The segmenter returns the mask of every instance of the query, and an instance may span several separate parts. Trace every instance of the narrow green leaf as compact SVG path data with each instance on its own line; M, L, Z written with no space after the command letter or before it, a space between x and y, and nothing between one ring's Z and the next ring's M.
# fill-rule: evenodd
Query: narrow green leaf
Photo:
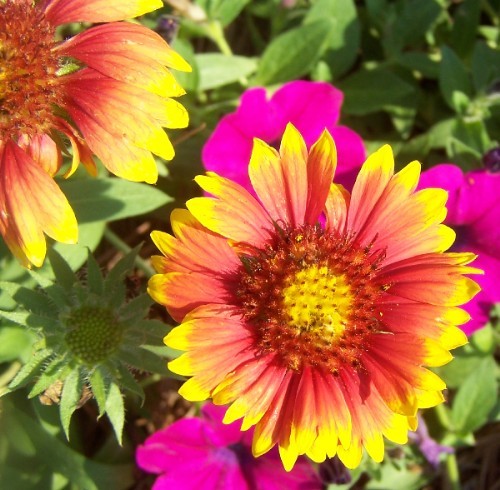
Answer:
M55 250L49 248L47 255L50 261L56 280L61 286L65 288L70 289L73 284L77 281L77 277L68 264L59 253Z
M17 304L22 306L31 311L48 314L53 313L54 308L48 296L42 292L25 287L21 284L3 281L0 281L0 290L8 295L15 300Z
M69 440L69 430L71 418L75 410L76 410L82 394L83 382L79 370L75 369L66 377L62 390L60 404L60 417L62 426L67 439Z
M117 439L120 445L122 444L122 435L125 417L125 409L122 395L119 387L114 383L110 383L109 389L106 400L106 413L113 427Z
M168 375L169 372L166 366L166 361L151 351L144 349L140 349L138 350L134 348L133 350L122 350L119 355L121 360L142 372L145 371L164 375Z
M476 369L465 379L459 388L453 402L451 416L453 427L455 431L461 434L467 434L482 426L488 419L489 412L493 409L497 398L497 383L495 379L495 363L493 357L488 357L483 359Z
M0 310L0 317L1 317L12 322L23 326L27 326L35 329L40 328L45 326L48 327L52 326L54 322L54 319L32 313L28 311L22 311L8 312Z
M123 278L126 274L130 272L134 264L135 259L142 245L142 243L133 249L127 254L119 260L116 264L109 272L104 281L104 290L105 294L109 291L113 290L115 286L115 283L121 282Z
M476 44L472 55L471 66L474 85L476 92L484 92L496 81L500 79L500 50L492 48L482 41L478 41Z
M144 392L142 388L137 381L133 375L127 368L120 364L118 369L120 376L119 384L122 389L126 390L140 398L142 404L144 400L145 396Z
M70 369L67 365L65 367L65 362L59 358L55 358L40 372L38 379L29 393L27 398L32 398L43 392L57 381L64 381L65 378Z
M91 251L88 249L87 264L87 279L88 289L94 293L94 294L101 295L103 292L104 283L102 274L100 268Z
M323 19L291 29L273 39L264 52L259 62L257 75L254 81L254 85L267 85L286 81L301 77L310 71L326 50L329 44L334 27L330 19Z
M96 368L91 374L89 380L91 389L94 396L97 402L99 410L99 416L101 416L105 413L106 409L107 389L105 376L100 368Z
M472 90L471 81L466 69L459 57L448 46L442 46L442 59L439 74L439 83L441 92L448 105L458 113L461 108L456 106L456 99L453 95L456 92L460 92L470 98Z
M142 320L148 311L150 307L153 302L149 295L144 293L134 298L121 308L120 312L120 316L130 322L138 321Z
M161 321L157 320L143 320L136 323L136 330L142 334L142 344L162 344L163 339L173 327Z
M22 367L14 378L10 383L9 386L10 389L16 389L21 387L27 384L33 377L37 375L40 369L46 361L52 354L51 350L45 349L38 351L34 353L30 360Z
M171 198L155 187L140 183L127 181L115 178L106 178L93 179L82 178L58 182L70 202L80 223L99 221L111 221L148 213L171 201Z

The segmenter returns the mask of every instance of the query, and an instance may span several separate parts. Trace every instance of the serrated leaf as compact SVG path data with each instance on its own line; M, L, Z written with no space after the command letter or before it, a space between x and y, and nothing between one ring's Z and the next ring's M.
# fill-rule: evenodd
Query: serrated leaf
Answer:
M441 50L442 52L442 57L439 74L439 86L444 99L450 107L459 113L461 108L455 105L455 101L453 96L454 92L461 92L470 98L472 90L471 80L463 63L453 50L444 45Z
M353 0L317 0L310 8L304 20L304 24L308 24L315 21L327 18L331 20L333 28L329 40L328 46L323 58L327 64L334 80L349 70L357 58L360 42L360 33L361 31L359 19L355 4Z
M99 416L101 416L105 413L106 409L107 389L106 384L106 380L100 368L97 368L90 374L89 381L92 392L97 402L99 410Z
M217 53L203 53L196 55L196 61L199 69L200 77L200 83L198 89L202 91L220 87L228 84L233 83L254 73L257 67L257 60L242 56L238 56L234 55L230 56Z
M76 410L82 394L83 382L79 370L75 369L66 377L62 390L60 404L60 417L62 426L67 439L69 440L69 430L71 418L75 410Z
M132 350L126 350L122 349L119 355L120 359L129 365L143 372L145 371L165 375L167 375L169 372L166 366L166 361L154 353L148 350L135 348Z
M106 178L92 179L82 178L58 182L61 188L68 198L80 223L110 221L146 214L171 201L171 198L155 187L140 183L127 181L116 178Z
M106 413L113 427L117 439L120 445L122 445L122 435L125 417L125 409L122 395L119 387L114 383L110 383L109 390L106 399Z
M100 268L91 251L89 249L88 253L87 264L87 282L89 291L92 291L94 294L101 295L103 291L104 283L103 276L101 272Z
M311 70L326 50L329 44L333 26L331 20L323 19L291 29L273 39L264 52L259 62L256 78L253 84L260 85L267 85L286 81L301 77Z
M161 344L164 338L172 328L172 326L166 324L161 321L157 320L143 320L136 323L136 330L142 333L142 344Z
M57 282L64 288L70 289L73 284L77 281L77 277L68 264L59 253L55 249L49 249L47 254L53 271Z
M9 389L17 389L23 386L29 382L38 372L41 367L48 357L52 355L51 351L47 349L43 349L34 353L31 359L22 367L14 378L9 384Z
M497 383L495 377L495 363L492 357L487 357L482 360L474 371L470 373L460 386L453 401L451 416L452 425L454 430L461 434L467 434L482 426L488 419L488 414L494 407L497 397Z
M391 71L383 68L376 68L372 70L361 69L351 76L339 83L339 87L344 93L345 98L343 107L343 111L349 114L359 115L363 115L382 110L388 107L394 107L401 103L409 97L416 95L416 88Z
M22 311L8 312L0 310L0 317L22 326L27 326L36 329L44 327L51 327L54 323L54 319L43 316L26 311Z
M131 300L125 305L120 309L120 317L130 322L130 323L134 323L143 319L153 302L151 298L148 294L141 294Z
M43 392L57 381L63 381L70 369L61 358L56 358L49 362L40 373L38 379L29 393L27 398L32 398Z
M119 383L121 388L128 391L133 394L137 395L140 399L142 404L144 400L145 396L144 392L142 388L137 381L133 375L127 368L122 365L119 365L118 369L120 376Z
M46 294L23 286L24 285L4 281L0 281L0 290L6 293L15 300L17 304L22 306L31 311L48 314L54 313L54 306Z
M104 290L105 294L115 289L114 288L116 283L120 283L124 276L131 271L135 260L142 245L142 243L133 249L119 260L113 268L109 272L106 277L104 281Z

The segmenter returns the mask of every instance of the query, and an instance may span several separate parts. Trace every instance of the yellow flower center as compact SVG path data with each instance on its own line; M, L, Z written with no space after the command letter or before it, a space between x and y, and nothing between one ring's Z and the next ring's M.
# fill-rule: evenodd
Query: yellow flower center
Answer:
M47 132L50 128L53 120L53 107L60 98L56 85L59 62L58 58L52 51L54 44L54 28L45 18L41 9L34 2L25 0L4 0L0 5L0 140L11 138L17 141L22 134L31 135Z
M326 266L319 267L314 265L298 271L294 276L286 279L285 284L290 284L283 289L283 310L291 325L296 328L298 336L305 331L319 334L322 338L329 338L332 342L341 336L345 329L353 301L349 286L344 276L332 274Z
M381 316L376 307L378 297L389 287L376 281L376 273L383 256L383 251L374 251L369 247L360 247L353 237L341 236L327 232L318 226L306 225L298 229L278 230L272 242L263 250L256 250L255 254L243 255L238 287L236 291L236 301L263 355L274 353L278 362L293 370L300 370L306 365L321 367L334 375L338 374L340 367L347 364L356 368L360 367L359 359L373 334L385 331Z

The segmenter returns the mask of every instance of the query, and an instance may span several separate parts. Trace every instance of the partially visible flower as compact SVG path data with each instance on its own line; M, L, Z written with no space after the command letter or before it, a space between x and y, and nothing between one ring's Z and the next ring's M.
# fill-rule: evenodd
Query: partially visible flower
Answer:
M471 320L461 327L468 336L481 328L488 322L492 306L500 300L500 258L499 254L500 234L500 173L494 173L487 170L477 170L464 173L459 167L451 164L440 164L422 173L419 187L423 188L440 186L449 192L448 206L448 213L445 222L457 232L457 239L451 250L460 251L469 251L478 255L475 264L486 272L483 276L479 277L477 281L481 287L481 292L463 308L471 315Z
M222 423L224 409L210 403L202 406L201 417L180 419L169 426L153 434L137 449L136 458L138 466L148 472L160 475L153 484L153 490L169 490L174 489L191 490L318 490L322 488L321 482L309 463L303 459L299 460L293 471L288 473L283 470L277 451L271 451L264 457L255 460L251 451L252 430L242 433L237 422L227 425Z
M299 455L306 454L318 463L337 455L349 469L359 465L364 449L377 462L384 458L384 436L397 443L406 443L408 429L415 430L417 410L442 403L444 382L424 366L440 366L452 360L449 350L465 343L468 339L456 325L466 322L469 316L459 307L479 291L477 284L465 275L482 272L468 265L476 257L470 253L444 253L454 241L455 233L444 225L446 192L439 188L415 192L421 170L417 161L395 174L392 150L386 145L369 157L362 167L350 195L341 185L332 184L336 163L335 144L326 130L309 151L299 132L290 123L285 130L279 152L256 138L248 171L257 198L232 181L212 173L195 178L204 191L215 197L197 197L187 202L188 210L174 210L171 219L175 237L158 231L151 236L163 254L152 259L158 273L150 279L148 291L181 325L173 329L164 340L170 347L187 351L168 365L172 371L191 377L179 390L187 400L200 401L211 397L216 405L231 404L223 420L228 423L243 417L242 430L255 426L253 454L260 457L277 444L286 469L291 469Z
M442 455L453 453L454 449L449 446L441 445L430 436L425 421L422 416L418 416L419 422L417 430L415 433L410 434L410 438L416 443L426 460L435 468L439 466Z
M335 140L338 160L337 182L350 189L366 156L364 145L360 136L348 127L338 125L344 93L325 82L294 81L285 84L268 99L265 88L252 88L243 93L240 104L236 112L224 116L218 124L202 150L202 160L206 169L234 181L253 193L247 171L254 138L259 138L272 146L278 144L287 124L292 123L303 136L308 147L314 143L326 128Z
M92 175L96 172L93 154L115 175L131 180L153 183L157 180L157 169L152 152L168 160L174 156L174 150L163 128L185 127L189 121L185 109L171 98L184 94L167 67L190 71L189 65L157 34L141 25L118 21L140 15L163 6L160 0L4 0L0 4L0 233L15 256L26 266L42 264L46 253L45 234L61 242L74 243L77 239L77 222L68 201L53 179L60 169L68 140L72 150L72 162L64 177L71 175L81 161ZM62 42L55 41L56 27L69 22L96 22L101 24Z
M61 419L64 431L68 435L71 416L74 411L92 396L96 399L100 415L107 414L114 428L117 438L121 440L125 409L121 392L127 390L144 398L144 393L129 369L156 371L161 374L167 374L163 359L149 350L161 344L161 337L154 321L144 319L152 300L144 293L127 302L124 276L132 269L138 249L134 250L119 261L104 279L90 252L87 267L87 274L84 280L80 281L65 261L53 249L48 252L55 276L55 281L34 273L33 277L37 280L39 288L35 290L29 289L17 283L1 282L0 287L3 293L10 295L17 303L16 311L0 310L0 317L31 329L37 337L30 359L19 371L8 387L11 391L30 384L29 397L40 396L42 403L61 403Z

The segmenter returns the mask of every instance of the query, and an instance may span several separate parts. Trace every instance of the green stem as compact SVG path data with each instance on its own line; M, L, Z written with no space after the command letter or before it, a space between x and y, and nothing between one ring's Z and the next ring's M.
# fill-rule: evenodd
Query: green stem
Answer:
M116 249L125 254L129 253L132 249L129 245L124 242L121 238L107 227L105 228L104 236L108 242L110 242ZM136 255L135 262L136 266L145 273L146 276L149 277L155 274L154 269L150 266L148 262Z
M445 404L441 404L436 406L435 405L434 410L436 415L442 427L446 429L446 430L450 429L450 419Z
M17 373L22 366L20 362L14 361L0 376L0 396L4 395L4 394L9 392L7 386Z
M229 56L233 55L232 50L225 37L222 25L217 21L212 21L207 24L206 29L207 34L210 38L217 46L222 54ZM247 87L248 85L248 81L246 77L242 77L238 80L242 86Z
M446 461L446 470L447 476L450 486L452 490L461 490L459 471L455 453L447 454Z

